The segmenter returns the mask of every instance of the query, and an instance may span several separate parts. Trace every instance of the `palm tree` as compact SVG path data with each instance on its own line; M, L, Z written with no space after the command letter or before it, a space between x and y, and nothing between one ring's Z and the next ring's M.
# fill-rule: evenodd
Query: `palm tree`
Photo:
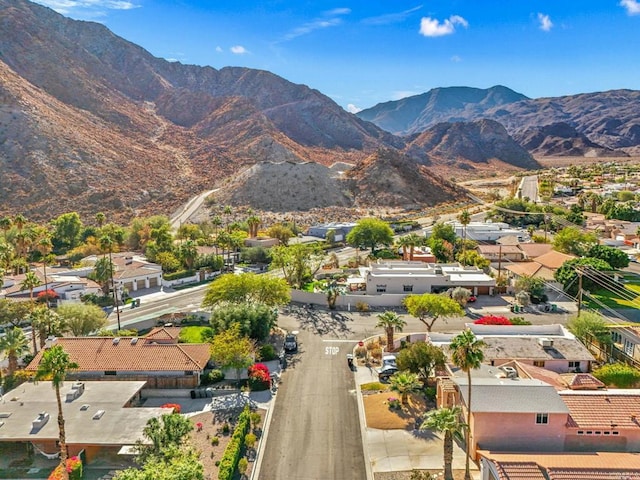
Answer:
M11 265L14 253L14 249L12 245L4 241L0 241L0 268L8 269Z
M33 306L33 302L34 304L33 292L35 288L41 285L41 281L34 272L30 271L25 274L25 279L21 282L20 287L21 291L29 289L30 293L30 301ZM37 353L36 332L32 321L32 331L33 353Z
M452 464L453 456L453 440L454 436L461 433L465 426L460 420L462 412L459 406L451 408L444 407L429 412L424 415L424 421L420 426L420 430L434 430L444 434L444 480L453 480Z
M78 364L71 361L68 353L66 353L61 345L57 345L45 350L35 375L35 380L51 380L56 396L58 411L58 418L59 438L61 471L64 479L68 479L68 473L66 467L68 453L66 445L65 421L63 414L60 390L68 371L79 368Z
M117 318L118 330L121 330L120 317L120 312L114 279L115 268L112 259L113 241L109 235L104 235L99 239L100 246L103 251L108 251L109 255L108 264L103 268L101 267L103 271L98 272L97 269L99 261L95 263L94 274L104 276L108 271L110 278L110 284L112 289L114 305L116 312ZM107 288L105 295L109 293ZM101 260L105 260L104 256Z
M463 238L462 243L463 253L462 257L463 261L463 265L465 265L465 256L464 254L466 250L466 234L467 226L471 221L471 216L468 210L466 209L460 213L458 217L458 221L460 222L463 227L462 234L463 232Z
M97 214L96 212L95 219L97 224L100 229L104 224L106 220L106 215L102 212L98 212Z
M391 390L400 394L401 396L401 401L403 405L407 405L408 394L419 391L423 385L420 381L417 374L406 372L399 372L390 377Z
M386 311L378 315L378 321L374 328L384 328L387 338L387 351L393 351L394 333L395 331L402 332L403 328L408 323L400 316L392 311Z
M402 258L405 262L406 261L408 257L408 252L411 240L410 240L408 236L403 236L399 238L398 239L396 243L397 246L402 248Z
M38 240L36 244L36 248L41 255L43 264L44 275L45 291L49 290L48 289L48 284L47 273L46 268L48 260L48 256L53 248L51 237L50 233L45 230ZM46 302L47 308L49 305L48 298Z
M230 230L230 226L229 228L230 222L230 217L232 213L232 207L228 205L224 207L223 211L225 215L225 229L229 232Z
M0 352L5 352L8 359L8 376L12 376L18 367L18 358L29 351L27 340L22 329L17 326L6 331L4 336L0 338Z
M457 336L453 338L449 346L453 363L463 371L467 373L467 399L466 403L467 413L466 440L466 451L465 480L471 480L470 471L471 428L471 393L472 389L471 380L471 370L479 368L484 358L483 349L485 343L477 338L470 329L466 329Z
M188 270L192 270L194 266L195 261L198 255L197 247L196 243L192 240L188 240L179 246L179 253L184 265Z
M3 217L1 218L0 219L0 228L4 233L6 237L6 235L7 231L11 229L13 222L11 218L9 217Z
M258 233L258 230L261 223L261 218L255 215L252 215L248 217L247 222L249 229L249 238L253 238L257 237Z
M423 242L423 238L413 232L405 237L409 247L409 260L413 262L413 259L415 247L421 245Z
M45 306L39 306L30 312L28 317L32 327L32 333L34 337L37 331L39 339L39 344L41 349L45 347L46 339L50 336L61 336L63 333L66 327L63 320L57 312Z

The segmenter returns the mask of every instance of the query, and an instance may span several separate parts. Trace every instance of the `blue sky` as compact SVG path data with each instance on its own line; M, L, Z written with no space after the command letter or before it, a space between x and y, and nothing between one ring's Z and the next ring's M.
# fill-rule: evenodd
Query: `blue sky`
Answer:
M190 64L209 65L215 68L238 66L268 70L289 80L319 90L350 111L424 92L436 87L469 86L484 88L501 84L533 98L600 91L621 88L640 89L640 0L524 0L338 1L274 0L268 1L196 0L36 0L71 18L101 22L118 35L145 48L155 56Z

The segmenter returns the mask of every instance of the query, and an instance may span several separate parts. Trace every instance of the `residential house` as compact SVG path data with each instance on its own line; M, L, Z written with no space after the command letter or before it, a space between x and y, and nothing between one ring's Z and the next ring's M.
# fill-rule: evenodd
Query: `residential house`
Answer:
M60 301L79 301L81 296L93 293L98 293L101 291L100 287L97 283L90 279L77 276L67 275L63 275L47 270L46 280L42 269L33 270L40 281L40 285L33 289L33 297L36 298L40 294L46 290L54 291ZM3 286L0 292L0 298L5 298L13 300L26 300L30 298L31 294L30 289L23 290L21 285L25 278L25 274L9 275L4 277Z
M492 262L519 262L524 260L525 258L524 252L516 245L478 245L477 248L478 253Z
M316 237L326 239L327 234L330 230L334 232L334 241L337 242L345 241L347 235L356 225L356 223L346 223L332 222L330 223L322 224L311 226L307 231L308 236Z
M145 289L162 286L162 266L148 261L145 258L131 252L112 253L112 260L115 267L114 278L114 282L117 289L121 292L125 290L129 292L134 292L140 289ZM93 266L98 261L99 256L94 255L83 259L83 263Z
M553 249L553 245L546 243L520 243L518 246L523 253L525 260L532 260L547 253Z
M171 409L135 407L140 403L142 389L145 385L145 381L81 382L68 381L61 387L62 405L65 421L66 441L70 455L77 455L84 450L88 464L104 456L111 457L118 453L122 447L135 445L137 441L144 441L143 430L149 420L171 412ZM0 442L24 446L26 452L34 451L37 455L41 454L53 460L59 455L57 414L58 410L55 393L48 380L36 383L24 383L14 390L5 393L4 400L0 405Z
M548 252L536 257L530 262L525 262L514 264L510 264L505 267L511 273L514 278L525 276L541 278L547 281L554 282L554 272L561 267L565 262L576 258L576 256L555 251L550 249Z
M479 453L481 460L480 464L481 480L585 480L589 479L606 480L640 480L640 455L633 453L592 452L586 453L542 453L538 452L524 453L507 453L482 450Z
M524 242L531 241L529 234L526 230L517 229L512 227L508 224L503 222L471 222L465 226L457 222L447 222L452 225L458 237L462 237L464 231L467 239L482 242L495 242L506 236L516 236L520 242Z
M610 389L595 391L578 391L574 390L558 392L569 410L570 415L565 436L565 450L572 451L603 451L636 452L640 451L640 391L636 389Z
M154 331L152 337L64 337L48 340L46 347L38 353L27 367L27 370L36 371L45 350L53 344L61 344L72 360L78 364L79 368L70 374L70 378L80 380L135 380L146 381L149 388L194 388L200 384L200 378L210 359L210 346L206 344L190 344L176 343L174 338L167 338L169 330L165 329L160 331Z
M405 261L379 261L368 266L360 268L360 276L366 283L366 295L395 294L415 294L444 292L450 288L460 287L469 288L475 295L492 293L495 286L495 279L486 274L481 270L473 266L464 267L459 264L439 264Z
M466 327L471 329L475 335L484 341L484 362L492 366L501 366L515 360L522 364L527 364L543 368L558 373L566 373L589 372L595 359L585 346L561 325L518 325L506 326L466 324ZM429 332L428 337L430 342L436 345L447 346L456 334L448 333Z

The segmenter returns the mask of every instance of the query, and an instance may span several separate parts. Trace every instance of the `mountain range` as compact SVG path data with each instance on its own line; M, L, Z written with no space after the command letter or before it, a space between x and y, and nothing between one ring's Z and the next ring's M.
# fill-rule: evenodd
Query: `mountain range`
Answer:
M290 165L289 174L309 177L295 188L296 208L320 206L373 206L390 205L419 208L466 195L464 191L441 179L460 175L477 175L484 171L531 169L540 167L523 145L537 153L545 149L543 122L535 123L534 101L501 86L487 90L458 88L406 99L394 107L386 103L353 116L325 95L304 85L295 84L267 71L235 67L216 69L166 61L117 36L99 23L72 20L26 0L0 0L0 178L0 214L22 213L30 217L47 219L72 209L87 217L102 209L114 219L127 220L136 215L171 211L201 191L220 186L220 199L283 210L291 207L291 200L279 203L271 200L283 192L282 166ZM563 119L585 148L608 152L636 146L639 126L632 123L633 101L623 113L621 97L605 92L618 102L610 114L595 107L581 115L577 101L570 108L562 102L552 111L572 111L573 117ZM354 166L338 183L320 178L335 175L328 167L337 163ZM610 118L604 131L599 124L605 113ZM584 104L597 105L596 95ZM627 97L636 99L637 92L627 92ZM527 119L518 125L512 118Z

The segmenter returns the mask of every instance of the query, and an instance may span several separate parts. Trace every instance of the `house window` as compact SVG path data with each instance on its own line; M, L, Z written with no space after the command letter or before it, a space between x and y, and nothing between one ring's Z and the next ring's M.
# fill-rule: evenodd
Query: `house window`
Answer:
M624 344L624 351L626 355L632 356L634 347L633 343L628 340L625 339Z
M186 371L184 372L185 376L193 376L194 372L192 371Z
M403 285L403 291L406 292L413 292L413 285Z
M578 361L569 361L568 364L568 368L571 369L576 369L580 368L580 362Z
M376 289L377 293L385 293L386 291L386 284L384 285L376 285Z
M533 364L536 367L540 367L544 368L545 364L545 361L536 360L538 361L534 361Z
M548 414L546 413L540 413L536 414L536 424L548 424Z
M117 375L117 372L115 371L106 371L104 372L105 376L113 376Z

